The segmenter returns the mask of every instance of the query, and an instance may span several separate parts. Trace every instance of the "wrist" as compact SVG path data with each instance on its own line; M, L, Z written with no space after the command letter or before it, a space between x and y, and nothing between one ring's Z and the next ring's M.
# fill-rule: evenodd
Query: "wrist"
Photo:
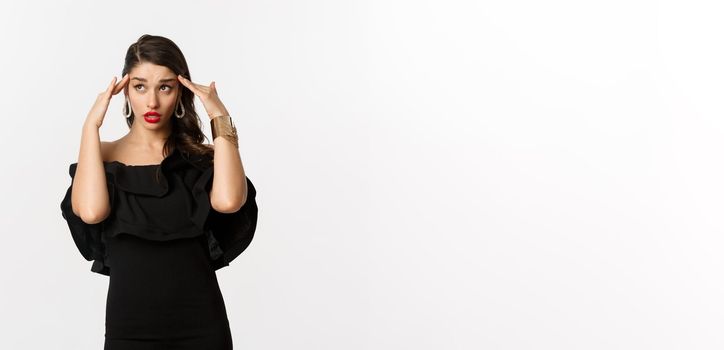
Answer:
M237 147L238 147L238 138L236 129L234 124L229 115L221 115L214 117L211 121L212 141L215 141L219 137L227 138L226 139Z
M86 131L99 131L100 128L101 127L93 122L86 121L83 125L83 130Z
M208 114L208 115L211 121L212 120L219 116L228 116L229 114L229 112L224 109L222 110L216 111L209 113Z

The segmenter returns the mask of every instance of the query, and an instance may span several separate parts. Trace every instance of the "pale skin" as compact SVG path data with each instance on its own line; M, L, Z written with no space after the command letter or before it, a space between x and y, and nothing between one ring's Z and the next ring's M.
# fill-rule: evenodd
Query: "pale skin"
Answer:
M102 222L110 215L111 210L103 162L118 161L127 165L159 164L163 159L163 146L171 131L171 120L183 87L187 88L200 98L210 119L214 117L229 114L219 98L214 81L208 86L195 83L176 74L167 67L148 63L140 63L119 81L115 76L105 90L99 94L83 125L78 162L72 187L71 200L73 212L85 222L91 224ZM214 168L213 181L209 197L212 208L220 213L232 213L238 211L246 201L247 192L246 177L238 150L229 140L218 136L210 147L214 148ZM135 118L129 133L116 141L108 142L100 141L99 130L103 122L111 98L122 91L128 96ZM160 122L150 123L144 120L144 112L155 111L160 114Z

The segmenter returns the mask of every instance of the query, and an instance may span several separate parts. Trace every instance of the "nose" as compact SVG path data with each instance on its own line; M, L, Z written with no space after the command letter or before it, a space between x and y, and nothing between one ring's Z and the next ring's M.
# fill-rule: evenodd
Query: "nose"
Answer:
M158 106L158 98L155 92L150 92L148 96L148 108L151 109L156 109Z

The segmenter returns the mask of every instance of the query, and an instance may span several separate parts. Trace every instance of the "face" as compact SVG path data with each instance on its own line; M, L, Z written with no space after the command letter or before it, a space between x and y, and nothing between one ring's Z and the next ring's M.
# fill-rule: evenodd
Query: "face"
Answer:
M174 111L181 93L181 87L176 74L167 67L145 62L133 68L129 73L128 85L125 90L135 117L133 125L140 123L143 128L156 129L170 127L171 118L175 118Z

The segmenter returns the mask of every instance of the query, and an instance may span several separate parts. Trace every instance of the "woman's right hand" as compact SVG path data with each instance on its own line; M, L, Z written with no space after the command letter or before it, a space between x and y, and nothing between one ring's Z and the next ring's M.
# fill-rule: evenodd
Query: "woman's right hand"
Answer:
M102 124L110 101L113 95L117 94L124 89L129 80L129 76L127 73L120 82L116 83L116 77L114 77L112 81L105 91L99 93L96 100L87 117L85 124L88 125L93 125L100 129Z

